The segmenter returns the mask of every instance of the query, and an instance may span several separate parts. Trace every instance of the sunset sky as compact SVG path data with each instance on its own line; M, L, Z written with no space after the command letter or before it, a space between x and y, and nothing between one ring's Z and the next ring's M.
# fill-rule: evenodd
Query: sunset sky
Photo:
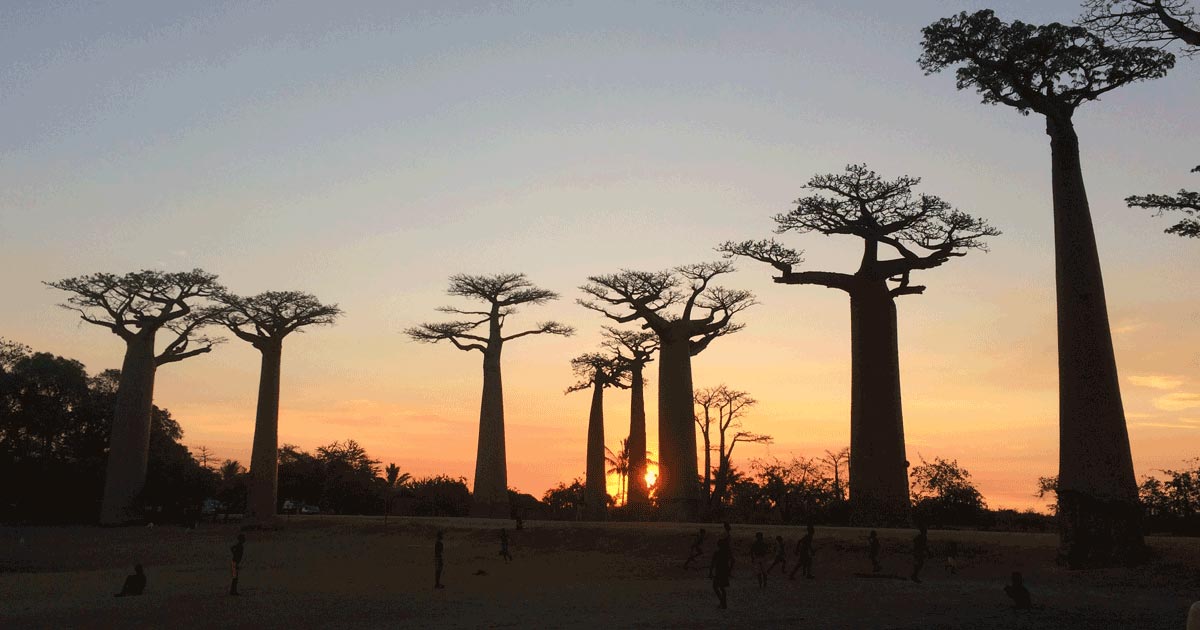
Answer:
M481 355L408 341L404 328L440 318L447 278L454 273L522 272L563 299L512 317L513 330L552 318L578 328L575 338L526 337L505 348L509 485L534 494L583 473L589 395L562 393L574 382L568 360L597 346L603 318L574 304L588 275L717 259L714 246L727 239L764 238L809 177L863 161L884 176L920 175L921 187L1004 230L990 248L913 277L928 293L898 299L908 459L951 457L970 470L992 507L1037 507L1035 481L1057 469L1057 402L1049 148L1043 122L956 90L950 73L925 77L917 65L921 27L957 11L991 7L1004 19L1069 22L1079 11L1076 1L869 1L765 3L353 3L228 3L4 2L0 17L0 336L81 361L93 372L121 366L121 340L54 306L66 297L40 282L97 271L207 269L238 293L297 288L341 305L347 315L338 325L289 338L284 353L280 440L308 449L348 437L412 474L473 475L481 375ZM1200 242L1161 233L1170 222L1124 206L1126 195L1200 187L1196 105L1200 100L1200 59L1182 59L1167 78L1123 88L1083 107L1076 117L1102 261L1135 465L1140 476L1200 455ZM718 340L693 362L697 387L726 383L760 400L746 426L777 438L772 446L739 446L734 459L744 469L752 458L814 456L849 444L849 310L846 295L828 289L775 285L765 265L742 260L723 285L755 291L761 304L743 314L744 332ZM249 464L259 356L246 342L231 340L210 354L160 369L155 399L182 423L185 443ZM853 239L785 235L780 239L807 252L804 268L852 271L862 250ZM607 443L615 449L628 429L628 395L619 391L607 397ZM650 449L656 448L656 369L647 387Z

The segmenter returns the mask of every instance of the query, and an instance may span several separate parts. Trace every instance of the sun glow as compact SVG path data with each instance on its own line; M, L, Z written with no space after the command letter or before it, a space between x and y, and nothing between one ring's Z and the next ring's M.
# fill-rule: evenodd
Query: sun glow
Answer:
M648 488L652 488L655 484L658 476L658 471L657 467L648 467L644 476L645 481Z

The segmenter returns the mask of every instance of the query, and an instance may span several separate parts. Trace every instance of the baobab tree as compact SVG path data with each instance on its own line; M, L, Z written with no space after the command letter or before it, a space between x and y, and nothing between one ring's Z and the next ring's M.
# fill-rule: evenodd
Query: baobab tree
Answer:
M705 474L706 488L710 489L707 498L711 508L715 509L723 503L730 484L732 453L737 443L750 443L769 444L773 442L772 436L743 430L742 418L757 401L746 392L734 390L723 384L714 387L697 390L694 403L703 408L703 421L697 413L697 421L701 429L706 449L711 449L710 429L716 425L718 442L714 450L717 454L717 466L709 484L709 473ZM710 466L710 459L706 453L706 466Z
M534 286L523 273L507 273L491 275L455 275L450 278L449 295L485 303L484 310L466 310L455 307L441 307L440 312L468 317L469 319L423 324L404 331L412 340L427 343L447 341L460 350L480 352L483 356L483 384L476 466L471 514L475 516L507 518L510 514L508 494L501 367L502 351L505 343L526 336L544 334L566 336L574 334L574 328L554 321L541 322L531 329L505 336L502 331L507 318L517 312L518 307L538 305L558 299L558 293Z
M70 296L61 307L78 312L82 321L106 328L125 343L125 352L117 389L100 518L102 525L118 525L142 519L137 503L145 482L148 460L154 384L158 367L209 352L219 340L204 334L204 328L212 323L211 314L202 304L222 290L215 275L196 269L189 272L167 272L147 270L123 274L97 273L45 283L51 287L68 292ZM158 333L164 330L169 334L169 342L158 352L156 344Z
M773 266L780 273L773 280L782 284L823 286L849 294L851 321L851 522L865 526L891 526L907 524L910 507L904 437L898 349L896 297L924 293L926 286L913 284L912 273L935 268L974 249L985 250L984 238L1000 234L984 221L958 210L935 195L913 193L921 179L905 175L888 181L863 165L849 165L844 173L813 176L805 187L813 193L796 201L796 209L775 216L776 233L794 232L852 236L862 240L863 253L858 269L852 273L795 270L803 261L801 253L772 240L728 242L717 248L728 256L744 256Z
M253 526L268 527L274 524L278 503L278 438L282 345L286 336L310 326L332 325L342 313L338 306L324 304L311 294L295 291L270 291L247 297L225 293L217 298L221 305L217 320L238 338L249 343L262 354L247 499L246 522Z
M699 494L691 367L691 357L700 353L716 338L737 332L744 326L732 322L735 315L755 304L752 293L711 285L715 277L734 271L729 262L713 262L687 265L661 272L622 271L617 274L594 276L581 289L588 297L577 302L619 323L642 322L643 328L654 332L659 341L659 472L656 482L656 496L667 517L691 521L699 515Z
M1137 491L1110 330L1100 264L1080 158L1079 141L1072 120L1078 107L1126 84L1164 76L1174 63L1173 55L1154 48L1113 46L1083 28L1054 23L1040 26L1016 21L1006 23L987 10L945 18L925 28L920 66L929 74L955 66L958 89L977 89L984 103L1007 105L1026 115L1032 111L1044 117L1050 141L1056 276L1060 423L1060 557L1073 567L1137 560L1144 554Z
M1200 52L1200 26L1197 22L1192 0L1088 0L1083 4L1085 11L1078 24L1123 46L1138 45L1162 46L1175 42L1181 45L1182 55L1191 56Z
M629 368L630 377L630 425L628 437L628 483L625 500L626 504L634 506L645 506L649 501L649 492L646 481L647 463L647 451L644 391L645 380L644 370L658 348L658 338L653 332L625 330L605 326L603 345L610 351L621 356Z
M611 387L625 389L630 386L628 366L620 356L600 353L587 353L571 359L573 373L581 379L566 390L567 394L592 389L586 449L586 468L584 502L584 518L590 520L605 520L607 513L607 489L606 478L603 403L603 390Z
M1182 237L1200 238L1200 193L1182 189L1175 195L1152 194L1126 197L1125 201L1129 207L1155 210L1156 216L1168 211L1178 211L1186 215L1175 224L1164 230L1165 233L1178 235ZM1191 172L1200 172L1200 166L1196 166Z
M845 494L843 480L841 472L848 465L850 457L850 450L848 446L836 451L825 450L825 457L820 458L820 461L828 466L833 474L833 487L834 493L839 500L845 500Z

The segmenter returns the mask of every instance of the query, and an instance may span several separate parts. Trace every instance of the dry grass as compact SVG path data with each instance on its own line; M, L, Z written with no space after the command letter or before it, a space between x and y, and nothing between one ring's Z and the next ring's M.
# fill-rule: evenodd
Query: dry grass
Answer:
M682 569L695 526L668 524L590 524L527 522L524 532L511 532L511 522L464 519L396 519L386 530L378 518L298 517L279 532L249 532L239 598L227 597L229 548L237 532L235 525L205 525L193 532L174 527L107 529L77 527L0 529L0 628L135 627L139 628L344 627L600 627L623 628L781 627L840 628L1182 628L1190 602L1200 598L1200 539L1153 538L1157 560L1138 569L1070 572L1053 565L1055 537L1035 534L930 531L932 554L919 585L903 579L866 578L865 529L817 528L816 580L787 581L776 573L764 591L756 589L747 552L754 530L783 535L790 547L801 534L798 528L734 526L736 561L729 610L718 610L703 568ZM908 575L910 530L880 530L886 575ZM1022 571L1035 600L1035 610L1012 611L1001 589L1013 569ZM446 590L431 590L433 533L446 529ZM113 599L134 562L144 564L150 581L144 597ZM958 576L947 575L940 556L950 540L958 541L960 568ZM509 526L514 563L501 562L496 528ZM709 526L709 553L719 526Z

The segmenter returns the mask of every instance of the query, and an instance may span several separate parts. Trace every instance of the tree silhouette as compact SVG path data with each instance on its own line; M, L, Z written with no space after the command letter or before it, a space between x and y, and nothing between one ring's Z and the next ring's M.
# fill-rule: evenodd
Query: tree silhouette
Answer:
M286 336L310 326L332 325L342 312L337 305L322 304L314 295L295 291L271 291L248 297L224 293L217 298L222 305L216 319L237 337L249 343L260 352L262 357L248 491L246 522L253 526L270 526L275 519L278 502L278 432L282 345Z
M620 357L598 353L588 353L571 359L572 371L581 380L568 388L566 394L591 389L592 395L589 417L586 458L584 517L589 520L605 520L607 500L603 406L603 390L610 387L625 389L630 386L628 365Z
M654 332L622 330L612 327L604 327L604 345L609 351L621 356L629 367L631 400L630 425L628 440L628 467L625 503L636 506L646 506L649 501L649 491L646 481L647 454L644 391L645 380L644 369L658 349L658 339Z
M805 186L814 194L798 199L794 210L775 216L776 233L794 232L852 236L863 240L863 255L858 269L852 273L795 270L803 260L801 253L772 240L727 242L718 248L729 256L744 256L773 266L780 274L773 279L778 283L822 286L847 292L851 302L851 483L852 523L867 526L901 525L907 523L909 506L898 352L896 297L923 293L926 287L912 283L913 272L935 268L974 249L985 250L984 237L999 235L999 231L932 195L912 192L921 179L905 175L888 181L863 165L849 165L844 173L813 176ZM895 257L880 257L890 251Z
M737 443L752 443L769 444L773 442L772 436L743 430L741 419L757 401L746 392L731 389L722 384L715 387L698 390L695 397L695 403L703 408L706 421L702 427L706 447L710 441L708 434L710 425L716 424L718 439L716 449L718 462L708 498L711 508L715 508L723 504L727 495L730 482L731 462L732 453Z
M1080 105L1129 83L1164 76L1174 63L1174 56L1150 47L1113 47L1083 28L1054 23L1041 26L1000 20L989 10L945 18L923 29L925 50L918 62L928 74L955 66L958 89L976 88L985 103L1009 105L1025 115L1032 111L1044 116L1051 149L1058 335L1060 412L1060 490L1061 557L1072 567L1140 559L1144 548L1140 529L1135 480L1112 343L1098 253L1082 171L1078 138L1071 119Z
M615 453L605 445L605 462L608 467L606 472L609 474L614 474L618 476L618 487L617 500L623 504L628 504L627 484L627 480L629 472L629 439L621 439L621 447L619 451Z
M1179 211L1186 215L1174 225L1167 228L1164 232L1170 234L1175 234L1183 237L1200 238L1200 193L1182 189L1175 195L1153 194L1127 197L1125 201L1129 207L1155 210L1155 216L1160 215L1167 211ZM1196 166L1191 172L1200 172L1200 166Z
M825 450L825 457L820 458L821 462L827 465L833 473L833 491L839 500L845 500L845 493L841 473L843 467L847 466L850 459L850 447L845 447L837 451Z
M580 288L589 298L578 300L579 304L620 323L642 321L642 327L654 332L659 341L659 446L660 466L655 493L667 518L693 520L699 513L699 494L691 369L691 357L700 353L716 338L737 332L743 325L731 322L735 315L755 304L751 293L712 285L713 278L735 270L727 261L686 265L661 272L623 271L616 274L589 277L589 283Z
M429 343L448 341L461 351L480 351L483 356L483 383L477 456L471 514L475 516L506 518L510 515L507 479L501 363L502 350L505 343L525 336L545 334L571 336L575 329L560 323L551 321L539 323L535 328L505 336L502 331L507 318L523 305L540 305L559 298L557 293L536 287L522 274L507 273L492 275L455 275L450 278L449 295L486 303L485 310L465 310L454 307L439 308L441 312L469 317L470 319L425 324L405 330L406 334L414 341Z
M44 283L70 294L63 308L78 312L82 321L108 329L125 343L126 347L116 398L100 518L101 524L114 525L141 519L137 502L146 480L155 374L158 367L209 352L218 340L205 336L202 329L213 322L206 310L197 308L198 304L222 290L215 275L196 269L189 272L166 272L147 270L123 274L97 273ZM171 334L169 343L156 355L156 338L161 329Z
M1200 52L1200 27L1197 23L1191 0L1086 0L1083 5L1085 11L1079 20L1080 25L1109 38L1119 45L1147 45L1162 46L1177 41L1182 44L1182 53L1188 57Z

